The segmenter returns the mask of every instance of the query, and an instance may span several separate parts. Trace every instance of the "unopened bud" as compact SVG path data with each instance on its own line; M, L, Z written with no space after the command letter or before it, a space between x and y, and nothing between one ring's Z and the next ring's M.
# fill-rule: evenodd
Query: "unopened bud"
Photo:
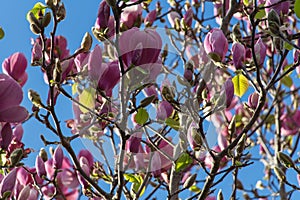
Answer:
M46 5L50 7L53 7L54 5L54 1L52 0L45 0Z
M154 95L150 95L152 96L147 97L141 101L140 106L141 107L145 107L149 105L151 103L156 99L156 96Z
M193 174L193 175L187 178L183 185L183 188L189 188L194 184L197 177L197 174Z
M21 200L28 199L28 198L30 194L30 190L31 190L29 185L27 185L24 187L23 188L18 196L18 200Z
M229 134L233 136L234 134L235 136L236 130L236 115L234 115L231 120L229 124L228 129Z
M281 152L278 152L276 156L277 158L281 163L283 165L287 168L289 168L294 167L294 163L291 157L288 155Z
M197 145L197 146L201 146L203 142L202 139L201 135L200 134L197 129L198 128L192 128L191 134L192 138Z
M63 3L58 7L57 14L58 21L61 21L65 19L66 15L66 10L64 4Z
M221 189L220 189L217 195L217 200L224 200L224 197Z
M41 157L44 162L46 162L48 160L48 156L46 150L43 148L41 148L39 152L39 156Z
M10 164L11 166L15 166L19 164L19 163L23 157L23 149L19 148L15 149L11 154L9 160L10 160Z
M116 0L106 0L107 4L111 7L115 7L116 3Z
M29 89L28 93L28 97L31 102L32 102L34 106L38 107L42 107L40 106L42 105L40 95L35 91L31 89Z
M49 24L51 20L51 13L49 12L47 12L43 18L42 21L42 27L47 27Z
M41 33L41 28L40 28L35 24L30 24L30 29L33 33L37 35Z
M85 52L89 51L92 45L92 39L91 35L87 32L86 32L81 43L81 48L79 48L83 50L83 52Z
M37 173L38 176L42 178L47 175L46 174L45 164L41 157L39 156L37 156L36 159L35 165Z
M63 158L64 156L63 151L61 147L62 146L57 146L57 147L54 152L53 157L53 165L55 169L60 169L62 166Z
M285 173L278 167L276 166L275 165L274 170L275 174L280 181L285 181L286 179Z
M247 136L246 132L245 134L244 132L243 134L239 141L238 142L236 150L237 154L237 155L241 155L245 147Z
M278 23L276 24L280 25L281 24L279 16L277 12L273 9L271 9L271 10L267 15L268 24L270 22Z
M62 74L62 67L59 59L57 57L55 60L55 67L53 71L53 79L55 82L56 83L60 83Z
M38 20L32 12L29 12L27 15L27 20L28 20L30 24L34 24L38 27L40 28L40 24Z
M181 30L180 23L180 19L179 18L175 18L174 23L174 29L179 32Z

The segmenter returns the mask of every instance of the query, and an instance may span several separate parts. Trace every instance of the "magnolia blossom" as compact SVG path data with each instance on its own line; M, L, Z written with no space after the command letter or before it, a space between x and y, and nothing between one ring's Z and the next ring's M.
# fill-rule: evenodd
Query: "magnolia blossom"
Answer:
M162 120L163 121L172 115L173 111L174 110L172 105L167 101L161 101L158 106L157 110L157 114L156 117L158 120Z
M27 110L23 107L19 105L22 101L23 97L23 93L21 88L19 84L14 80L8 76L4 74L0 74L0 122L4 122L15 123L24 121L28 116L28 114Z
M232 51L233 63L236 69L240 69L243 65L243 63L245 60L246 52L245 48L241 43L235 42L232 46Z
M178 19L181 19L180 15L176 12L175 11L171 11L167 16L168 18L168 20L172 28L174 28L175 24L176 17Z
M267 51L266 47L263 42L261 38L259 38L254 46L254 49L256 58L258 65L262 65L264 62L266 55L266 49Z
M155 20L157 15L157 11L156 10L152 10L152 11L148 13L144 20L144 22L146 25L147 26L152 26L152 24L153 24Z
M282 135L288 136L289 135L294 135L299 132L300 126L300 110L296 110L293 114L289 113L286 113L282 115L280 119L282 123L281 124L281 131Z
M133 28L125 32L124 31L120 37L120 51L123 61L127 68L131 66L139 66L152 64L156 63L159 58L159 56L162 46L162 41L160 35L154 30L149 28L144 30L140 30L137 28Z
M220 29L215 28L211 30L210 30L208 34L206 36L204 40L204 47L207 54L216 61L223 61L228 50L228 42L224 34Z
M126 29L130 29L136 25L139 26L141 22L142 12L142 8L140 4L136 4L136 5L126 7L123 11L121 15L121 19L120 21L123 27L126 27ZM136 2L136 0L131 0L131 2Z
M266 0L265 5L266 8L265 9L266 13L268 13L273 9L279 14L277 15L283 14L287 14L289 12L289 8L291 3L290 0L283 1L277 0ZM274 5L274 6L271 5L275 4ZM282 3L279 3L280 2Z
M18 82L22 86L24 85L28 78L28 76L26 72L25 71L27 67L27 60L24 54L18 52L13 54L10 57L6 58L2 64L2 67L3 73L8 75Z

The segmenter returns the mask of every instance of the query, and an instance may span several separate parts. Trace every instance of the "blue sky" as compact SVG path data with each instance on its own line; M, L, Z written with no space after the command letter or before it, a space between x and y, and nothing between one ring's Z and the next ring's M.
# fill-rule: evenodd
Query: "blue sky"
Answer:
M33 6L38 1L32 0L12 0L8 1L2 1L0 9L0 24L6 33L4 39L0 40L0 59L1 63L6 58L15 52L19 51L24 53L30 62L31 50L30 38L36 38L37 36L32 33L29 28L29 24L26 19L26 14ZM91 27L94 25L100 0L90 0L86 1L78 0L65 0L64 2L67 12L67 18L58 26L57 34L65 36L68 41L68 46L71 54L79 47L83 36L87 31L91 33ZM27 148L32 148L36 151L38 151L43 145L38 135L45 134L46 138L51 140L55 140L58 138L52 136L44 127L34 119L32 119L24 124L24 138L23 140ZM47 88L40 70L38 67L31 67L28 62L28 68L29 78L24 88L24 99L22 104L28 108L32 107L28 99L26 92L30 88L40 92L41 96L45 98L47 95ZM61 121L62 127L65 127L64 120L72 118L71 105L69 101L62 97L59 98L61 102L58 111ZM262 168L254 168L249 170L240 172L241 177L247 177L242 182L248 182L255 177L262 176ZM231 177L229 176L222 185L226 192L229 193L231 189ZM35 152L27 158L27 163L32 167L37 152ZM84 148L80 140L74 143L77 149ZM94 41L93 45L97 44L97 42L93 37ZM70 131L65 128L66 133Z

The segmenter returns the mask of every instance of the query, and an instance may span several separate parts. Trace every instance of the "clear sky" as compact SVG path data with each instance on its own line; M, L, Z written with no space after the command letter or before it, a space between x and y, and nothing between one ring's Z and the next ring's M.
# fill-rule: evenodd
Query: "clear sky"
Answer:
M26 19L26 14L33 6L38 1L34 0L11 0L7 1L2 1L0 8L0 24L6 33L4 39L0 40L0 62L15 52L23 52L28 60L28 68L29 78L23 89L26 92L30 88L40 92L40 95L45 98L47 95L47 87L44 82L43 77L39 68L30 66L31 49L30 38L36 38L37 36L32 33L29 28L29 24ZM88 0L84 1L80 0L63 0L67 11L67 18L59 25L57 33L66 37L68 41L68 46L71 54L80 46L81 40L84 34L88 31L91 33L91 28L94 24L96 18L98 7L100 0ZM28 164L33 167L36 153L43 145L40 139L39 135L44 134L47 139L58 139L50 134L45 134L46 133L50 133L34 119L32 119L24 124L24 138L23 140L27 148L33 148L36 152L32 153L27 160ZM62 97L60 97L63 106L59 107L58 112L62 123L62 127L65 127L64 120L72 118L71 106L68 100ZM241 181L246 182L251 180L253 175L255 177L263 176L262 172L262 168L256 168L252 170L251 174L249 174L249 170L240 172L241 177L246 177L246 179ZM223 182L223 188L228 189L227 193L231 190L231 176ZM28 108L30 108L31 104L27 97L27 93L24 93L24 99L22 104ZM78 140L75 144L76 148L80 149L82 147L82 143ZM94 45L98 43L93 36ZM70 131L65 128L66 133ZM45 32L49 33L49 30Z

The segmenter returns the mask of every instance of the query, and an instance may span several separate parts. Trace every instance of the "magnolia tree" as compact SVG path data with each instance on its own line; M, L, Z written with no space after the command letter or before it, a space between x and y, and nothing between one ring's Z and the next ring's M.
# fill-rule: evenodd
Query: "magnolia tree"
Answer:
M95 16L95 24L83 37L81 44L57 34L57 29L65 18L68 6L59 0L48 0L33 5L26 15L33 38L31 59L18 51L3 61L0 77L1 164L0 187L1 199L78 199L84 196L91 199L219 199L295 199L300 188L296 178L300 179L299 158L300 121L299 96L299 69L300 36L299 32L300 0L281 1L277 0L239 1L233 0L213 1L195 0L191 1L171 0L165 1L127 0L102 0ZM55 141L50 140L48 133L40 136L45 148L33 150L40 152L35 159L35 166L27 166L25 158L32 156L32 150L22 142L23 125L29 121L41 124L55 136ZM27 61L39 71L49 91L39 91L33 87L28 91L21 90L28 78ZM63 119L58 113L62 99L68 99L69 105L63 105L66 112L73 112L73 119ZM28 94L32 107L21 107L23 93ZM78 150L74 145L75 140L88 141L85 149ZM74 53L68 50L67 42L78 44L79 48ZM25 131L35 132L34 128Z

